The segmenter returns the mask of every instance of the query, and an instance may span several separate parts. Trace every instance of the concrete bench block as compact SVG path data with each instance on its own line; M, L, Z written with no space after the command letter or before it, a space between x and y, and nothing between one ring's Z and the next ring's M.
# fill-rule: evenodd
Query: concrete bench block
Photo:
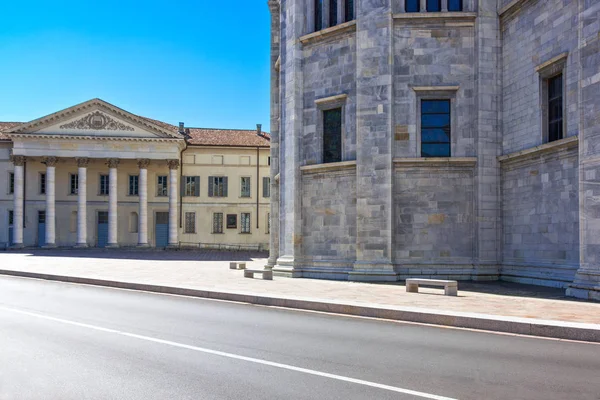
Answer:
M246 270L248 269L244 270L244 277L247 278L254 278L254 274L261 274L263 280L273 280L273 272L270 270Z
M450 296L457 296L458 285L457 281L450 280L428 279L424 279L410 278L406 280L406 291L413 293L418 293L418 289L420 284L424 285L444 287L445 295Z
M237 263L235 262L230 262L229 267L231 269L235 269L233 270L237 269Z
M230 264L229 268L232 269L236 269L245 270L246 268L246 263L244 262L230 262Z

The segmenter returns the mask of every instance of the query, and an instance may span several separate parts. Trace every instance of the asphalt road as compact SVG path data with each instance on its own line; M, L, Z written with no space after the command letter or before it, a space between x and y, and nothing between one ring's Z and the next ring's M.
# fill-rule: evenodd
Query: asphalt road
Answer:
M487 333L263 307L250 305L18 278L0 277L0 399L353 399L569 399L600 400L600 345Z

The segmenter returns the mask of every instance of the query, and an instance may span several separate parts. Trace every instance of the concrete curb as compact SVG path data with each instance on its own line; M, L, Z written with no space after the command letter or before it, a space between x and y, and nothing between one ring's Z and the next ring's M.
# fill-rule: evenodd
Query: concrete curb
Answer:
M92 285L142 291L239 302L286 308L316 311L347 315L377 318L390 320L412 322L454 327L572 340L594 342L600 342L600 324L573 323L560 321L498 316L483 314L442 311L430 309L355 303L338 303L320 299L300 298L295 297L277 298L254 293L234 292L223 292L204 289L195 289L128 282L114 281L81 277L56 275L10 270L0 270L0 275L4 275Z

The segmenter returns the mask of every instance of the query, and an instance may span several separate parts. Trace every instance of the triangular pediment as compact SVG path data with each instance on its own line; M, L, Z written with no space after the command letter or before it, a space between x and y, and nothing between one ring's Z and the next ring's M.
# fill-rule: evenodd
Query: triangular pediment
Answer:
M184 139L177 131L157 124L153 121L125 111L99 99L94 99L27 123L8 131L9 134L36 135L64 137L69 136L79 137L83 136L98 137L111 137L120 138L125 137L135 139Z

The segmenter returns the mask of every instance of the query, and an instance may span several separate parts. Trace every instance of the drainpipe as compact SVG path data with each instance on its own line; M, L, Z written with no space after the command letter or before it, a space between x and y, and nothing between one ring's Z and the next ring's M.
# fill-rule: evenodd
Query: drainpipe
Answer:
M23 230L26 228L26 204L27 174L27 162L25 158L25 161L23 165L23 223L22 221L23 226ZM23 245L25 241L23 237ZM23 236L24 236L24 232L23 231ZM14 235L13 233L13 237L14 239Z
M256 169L257 175L256 174L257 178L256 186L257 190L256 207L257 211L256 218L256 225L257 231L259 228L259 222L260 218L259 211L260 187L259 164L259 154L260 148L258 145L256 149L257 159ZM257 124L257 135L262 138L262 126L261 124Z
M182 207L183 201L183 194L181 188L184 187L183 178L183 154L187 149L187 140L184 140L185 147L180 151L180 162L179 193L179 228L182 229L183 227L183 211ZM184 126L184 122L179 122L179 133L187 139L186 133L190 130L186 130Z

